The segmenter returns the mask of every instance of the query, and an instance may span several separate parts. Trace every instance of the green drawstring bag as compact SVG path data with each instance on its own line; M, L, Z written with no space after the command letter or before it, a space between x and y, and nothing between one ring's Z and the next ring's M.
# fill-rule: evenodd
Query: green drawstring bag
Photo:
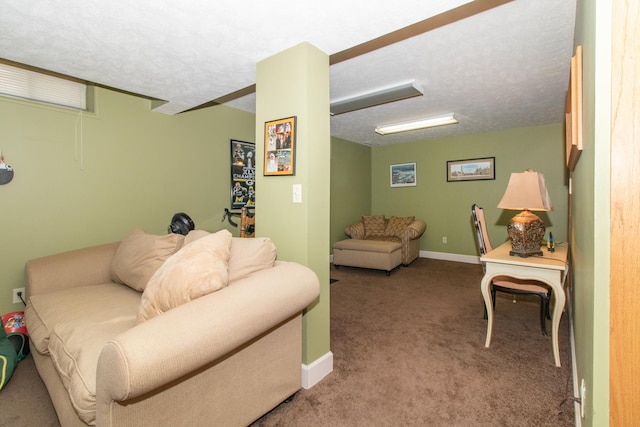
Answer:
M7 340L13 344L15 351L17 355L18 361L22 360L29 354L30 350L28 337L24 334L18 332L15 332L7 334Z
M2 390L11 377L18 362L18 355L13 343L7 337L4 327L0 327L0 390Z

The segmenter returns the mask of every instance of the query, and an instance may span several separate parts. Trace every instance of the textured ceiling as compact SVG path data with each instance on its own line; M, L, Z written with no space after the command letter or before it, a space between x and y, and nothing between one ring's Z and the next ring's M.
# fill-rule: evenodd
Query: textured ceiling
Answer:
M255 84L255 63L306 40L334 58L349 49L460 6L502 2L493 0L401 0L373 3L364 0L315 2L295 0L247 1L235 0L138 0L133 2L90 0L7 0L0 2L0 58L60 73L114 88L166 101L154 111L175 115ZM364 144L382 145L562 121L573 41L575 0L515 0L398 42L331 65L331 98L335 100L413 79L424 89L424 96L335 116L331 120L331 135ZM461 122L457 125L385 136L373 133L376 125L439 114L454 111ZM255 111L254 93L231 101L227 104L248 111Z

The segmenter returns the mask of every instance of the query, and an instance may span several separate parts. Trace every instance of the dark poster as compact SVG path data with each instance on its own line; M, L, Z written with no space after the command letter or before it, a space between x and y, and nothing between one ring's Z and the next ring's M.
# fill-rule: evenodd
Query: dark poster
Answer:
M245 206L250 207L255 206L255 144L236 140L231 140L231 209L239 209Z

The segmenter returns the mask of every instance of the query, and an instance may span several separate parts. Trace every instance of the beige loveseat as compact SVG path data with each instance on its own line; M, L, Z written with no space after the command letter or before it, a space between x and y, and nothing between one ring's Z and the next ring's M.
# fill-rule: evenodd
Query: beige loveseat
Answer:
M419 255L419 239L426 230L426 223L422 220L416 219L412 216L408 217L400 217L392 216L387 218L383 215L368 215L362 217L362 220L350 225L345 228L345 234L352 239L391 242L398 242L401 246L401 263L406 266L415 260Z
M248 425L301 388L301 313L319 294L318 278L309 268L292 262L276 261L276 246L267 238L245 239L231 238L227 231L211 233L195 230L185 237L180 235L152 236L137 229L119 242L53 255L29 261L26 266L28 304L25 315L31 342L31 351L38 371L47 388L62 426L160 426ZM212 242L219 233L225 236L211 249Z

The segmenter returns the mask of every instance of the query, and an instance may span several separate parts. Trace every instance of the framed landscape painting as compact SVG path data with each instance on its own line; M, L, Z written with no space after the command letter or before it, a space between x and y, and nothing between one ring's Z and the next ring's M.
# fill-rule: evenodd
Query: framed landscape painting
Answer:
M484 158L468 159L447 161L447 182L482 180L495 180L495 157L488 157Z
M393 187L417 186L416 163L405 163L401 164L390 165L390 186Z

